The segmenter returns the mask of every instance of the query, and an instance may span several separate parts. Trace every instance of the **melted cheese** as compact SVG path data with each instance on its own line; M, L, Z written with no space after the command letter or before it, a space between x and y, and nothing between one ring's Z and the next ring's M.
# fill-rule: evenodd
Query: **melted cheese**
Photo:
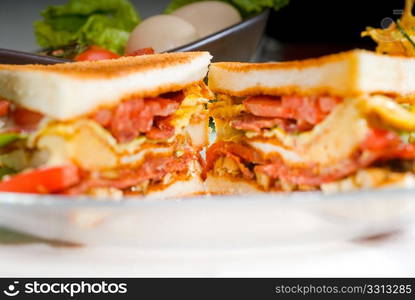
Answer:
M369 98L364 102L362 104L362 109L367 113L371 113L375 114L385 123L395 128L408 131L415 131L415 113L413 109L409 110L405 109L401 105L387 97L378 95Z

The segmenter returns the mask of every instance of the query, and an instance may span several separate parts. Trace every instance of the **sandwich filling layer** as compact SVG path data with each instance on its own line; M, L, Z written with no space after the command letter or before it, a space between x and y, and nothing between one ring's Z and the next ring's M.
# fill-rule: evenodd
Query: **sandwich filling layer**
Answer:
M134 97L126 99L114 106L100 107L87 115L64 121L57 120L19 106L4 99L0 101L0 111L2 126L0 137L0 161L3 180L0 184L3 190L15 191L20 180L24 192L113 195L144 194L158 190L162 190L178 181L185 181L201 177L204 163L200 157L199 152L208 143L208 115L206 109L206 103L211 96L209 91L202 81L178 91L170 92L147 98ZM43 185L38 182L33 184L35 192L26 181L41 176L49 177Z
M400 181L411 182L413 160L415 156L415 115L410 99L399 99L382 95L371 95L346 98L326 96L285 95L281 96L254 95L246 97L237 97L220 94L214 103L210 104L210 112L216 123L217 141L207 150L207 169L210 175L248 182L262 190L305 190L322 189L330 191L342 188L340 183L346 179L351 179L356 187L376 187L395 183Z

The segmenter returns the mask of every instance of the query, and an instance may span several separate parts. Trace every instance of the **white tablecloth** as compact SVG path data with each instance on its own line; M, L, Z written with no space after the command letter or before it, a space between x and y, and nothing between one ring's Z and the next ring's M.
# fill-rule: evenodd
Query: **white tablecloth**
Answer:
M97 247L57 248L42 244L0 246L0 276L17 277L21 276L34 277L38 276L87 277L168 276L242 276L299 277L362 276L375 277L380 276L397 277L415 276L415 227L414 230L399 233L384 239L362 242L341 242L299 246L294 247L205 251L199 250L190 251L186 250L175 251L162 249L154 250L114 247Z

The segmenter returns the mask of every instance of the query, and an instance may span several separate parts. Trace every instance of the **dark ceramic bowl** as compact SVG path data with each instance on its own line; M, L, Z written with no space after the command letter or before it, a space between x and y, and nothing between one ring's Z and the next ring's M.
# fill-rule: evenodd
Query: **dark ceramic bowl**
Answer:
M26 52L0 48L0 64L16 64L20 65L27 64L53 64L65 62L70 62L71 60L62 59L49 56L40 55L28 52Z
M168 51L169 52L202 51L209 51L213 57L213 61L249 61L253 58L262 36L269 14L269 9L259 14L223 30L191 43ZM52 64L66 62L70 62L70 60L61 59L53 57L39 55L31 53L5 49L0 49L0 64L29 64L33 63L44 64Z
M249 61L253 58L263 34L269 14L269 10L266 10L259 14L223 30L191 43L171 50L168 52L201 51L209 51L213 57L213 61Z

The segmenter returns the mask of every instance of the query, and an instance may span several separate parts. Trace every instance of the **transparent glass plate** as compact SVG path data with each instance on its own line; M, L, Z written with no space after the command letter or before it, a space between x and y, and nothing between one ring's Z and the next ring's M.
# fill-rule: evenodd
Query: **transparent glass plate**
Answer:
M358 238L402 229L414 222L415 210L415 189L397 190L364 191L332 195L326 195L316 192L281 194L230 196L205 196L182 199L156 200L144 200L137 197L119 201L96 199L88 197L71 197L47 195L36 195L4 193L0 195L0 226L46 239L50 239L85 245L121 245L145 248L224 248L289 245Z

